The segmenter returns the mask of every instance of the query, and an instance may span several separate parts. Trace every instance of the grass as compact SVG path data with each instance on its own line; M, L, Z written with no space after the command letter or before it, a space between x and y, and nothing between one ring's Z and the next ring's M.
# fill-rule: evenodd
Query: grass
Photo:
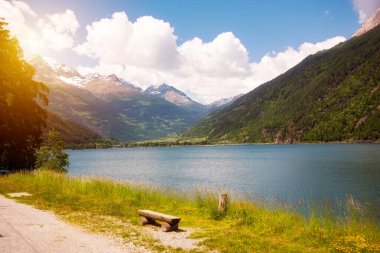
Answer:
M156 251L183 251L165 246L153 239L141 234L138 225L137 209L149 209L182 217L181 226L185 227L200 228L192 236L196 238L205 238L201 243L203 247L202 252L206 249L222 252L370 252L380 251L380 229L375 220L366 214L365 210L352 199L348 199L346 206L348 215L341 217L334 217L327 211L324 215L311 213L307 219L284 207L271 208L248 201L235 199L229 202L228 210L221 214L217 211L217 195L210 191L196 191L192 193L175 192L171 190L136 184L89 177L80 178L43 171L31 173L18 173L0 177L0 194L25 191L34 195L19 200L42 209L51 210L61 215L65 219L93 231L110 233L124 238L137 244Z

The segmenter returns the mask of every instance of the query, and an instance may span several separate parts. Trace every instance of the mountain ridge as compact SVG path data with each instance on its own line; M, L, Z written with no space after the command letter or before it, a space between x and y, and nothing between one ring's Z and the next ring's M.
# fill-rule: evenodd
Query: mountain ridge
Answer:
M378 8L368 19L364 21L360 28L353 34L353 37L362 35L374 28L380 24L380 8Z
M173 86L163 83L157 87L153 86L149 86L145 91L144 89L144 93L147 94L160 97L165 100L178 106L187 110L199 112L205 114L209 111L207 106L195 101L192 99L186 94L180 90L179 90Z
M306 58L300 63L283 74L251 91L220 111L215 111L186 132L186 136L208 137L210 141L226 143L254 143L258 142L273 143L349 141L355 140L368 141L378 141L380 137L380 88L380 27L378 26L362 35L355 37L330 49L319 52Z
M144 93L142 89L123 79L113 74L106 76L95 73L82 76L76 70L61 64L49 63L40 56L35 56L27 60L37 69L35 79L46 84L50 90L48 110L65 120L69 120L80 124L103 136L128 141L136 141L161 137L178 134L196 122L214 108L209 108L192 100L183 92L169 85L162 85L160 89L165 93L162 97ZM170 98L183 97L189 100L189 104L180 104Z

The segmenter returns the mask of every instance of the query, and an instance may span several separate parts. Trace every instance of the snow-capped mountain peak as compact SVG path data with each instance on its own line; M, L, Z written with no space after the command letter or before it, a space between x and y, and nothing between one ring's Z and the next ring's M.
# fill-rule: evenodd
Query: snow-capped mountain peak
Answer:
M83 78L77 70L66 65L62 64L56 62L56 60L50 57L42 57L42 61L43 59L57 74L57 76L63 76L68 78L73 77L79 77Z
M208 110L227 104L236 99L236 97L232 98L223 99L212 104L208 105L203 105L193 100L182 91L170 85L163 83L158 86L151 86L143 91L141 88L133 84L114 74L107 75L103 75L99 73L89 73L83 76L75 69L65 65L57 63L54 59L43 57L36 55L28 56L26 60L34 66L37 70L37 77L41 80L48 80L48 82L54 82L61 85L71 85L89 91L96 96L105 99L116 97L121 97L126 98L134 95L135 94L144 94L161 98L168 102L189 110L206 112Z
M47 57L43 57L33 54L26 57L26 61L27 61L37 69L37 76L51 78L62 81L73 86L82 87L85 78L79 74L80 73L73 68L66 65L57 63L53 58Z
M161 93L158 89L158 88L153 86L149 86L144 92L144 93L152 95L160 95Z
M198 105L200 104L194 101L190 98L183 92L170 85L164 83L157 87L153 86L148 87L144 92L146 94L152 95L154 96L158 96L164 99L169 102L177 105L183 107Z
M223 107L228 105L232 103L242 96L244 94L240 94L232 97L223 98L213 102L207 105L208 107L212 108Z
M103 76L96 72L92 73L89 73L84 76L85 79L90 80L94 79L98 79L102 77Z

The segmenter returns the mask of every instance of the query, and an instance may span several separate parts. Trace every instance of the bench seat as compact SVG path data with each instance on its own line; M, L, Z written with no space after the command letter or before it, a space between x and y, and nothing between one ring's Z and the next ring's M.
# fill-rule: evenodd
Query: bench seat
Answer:
M152 224L157 224L156 220L162 221L161 227L163 228L163 231L167 232L171 231L178 230L178 224L182 218L174 216L161 213L149 210L140 210L138 211L140 218L141 216L141 225Z

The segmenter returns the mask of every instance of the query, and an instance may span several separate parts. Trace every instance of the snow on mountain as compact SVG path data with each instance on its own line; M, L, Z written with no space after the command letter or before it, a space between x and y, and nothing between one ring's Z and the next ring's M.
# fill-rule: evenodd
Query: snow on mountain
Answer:
M87 90L88 90L98 97L105 99L111 99L115 97L124 98L130 97L131 95L140 93L142 92L141 88L140 88L121 78L120 78L113 74L107 76L103 76L98 74L91 75L85 75L85 79L82 83L82 87Z
M69 84L72 85L79 87L83 87L84 78L83 80L83 78L74 76L75 77L67 77L60 75L62 76L58 76L58 80L59 79L64 82Z
M232 101L233 97L229 97L227 98L223 98L216 101L210 104L212 106L217 106L215 107L221 106L225 104L230 103Z
M40 62L42 59L46 63L53 69L57 76L62 76L67 78L76 77L83 78L79 73L77 70L66 65L57 63L53 58L47 57L41 57ZM35 59L38 56L34 56Z
M380 8L376 10L375 13L364 22L363 23L359 29L353 34L353 37L362 35L380 24Z
M232 103L243 95L244 94L240 94L232 97L224 98L223 98L213 102L207 105L208 107L213 108L223 107Z
M54 59L47 57L43 57L33 54L35 55L29 55L26 59L29 63L35 67L37 71L36 76L39 77L51 80L61 81L68 84L78 87L82 87L86 79L82 76L74 69L62 64L58 64Z
M144 93L152 95L161 95L161 92L158 90L159 89L153 86L149 86L144 92Z
M36 77L40 79L52 81L62 85L63 84L71 85L89 91L96 96L103 99L111 99L115 97L123 98L127 98L135 94L142 94L159 97L171 103L186 109L188 110L206 113L220 107L228 104L235 100L239 96L228 98L224 98L208 105L201 104L193 100L183 92L170 85L164 83L157 87L151 86L144 91L139 87L113 74L109 75L102 75L98 73L90 73L84 76L83 76L75 69L65 65L57 63L54 59L37 55L31 55L25 59L37 69Z
M100 78L103 76L96 72L94 73L89 73L84 76L86 78L84 79L90 80Z
M141 92L141 88L140 88L121 78L120 78L113 74L112 75L104 76L98 73L93 73L83 76L75 69L65 65L57 63L54 59L47 57L42 57L38 55L30 55L25 59L30 63L37 69L37 76L48 78L51 80L61 81L67 84L71 85L88 90L100 96L102 96L106 94L115 93L115 94L120 93L124 94L134 92Z
M164 83L157 87L151 86L147 88L144 92L145 94L149 94L154 96L158 96L164 99L169 102L177 105L182 107L197 106L202 105L197 102L194 101L183 92L170 85Z

